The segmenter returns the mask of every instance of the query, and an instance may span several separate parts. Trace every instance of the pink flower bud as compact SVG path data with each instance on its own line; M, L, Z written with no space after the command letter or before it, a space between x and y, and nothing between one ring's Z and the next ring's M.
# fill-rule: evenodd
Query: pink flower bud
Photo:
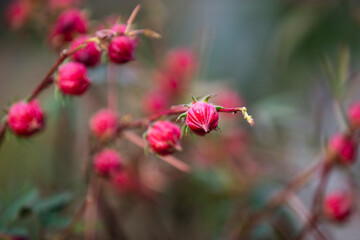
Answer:
M58 18L55 23L50 30L50 41L52 46L57 49L61 47L65 42L69 42L73 40L77 35L86 33L88 27L88 23L86 18L80 10L76 9L69 9L62 13Z
M142 106L145 113L151 115L149 114L154 114L162 111L165 110L169 107L170 103L168 95L164 92L158 89L155 89L155 90L147 92L143 98L143 102Z
M86 68L82 63L72 62L67 62L60 67L58 73L58 78L57 85L63 94L72 95L81 95L87 90L90 85L90 81L88 78Z
M51 11L54 11L66 9L68 8L77 6L80 2L80 0L47 0L48 6Z
M108 50L109 59L113 62L118 64L122 64L130 61L135 60L134 53L136 46L136 40L130 37L126 36L119 36L112 39L109 45Z
M162 155L167 155L172 153L176 150L181 150L180 141L181 129L175 124L169 121L158 121L153 124L153 126L149 127L147 138L149 145L157 154Z
M41 130L44 126L44 115L42 109L36 100L29 102L21 101L16 103L12 105L9 111L7 121L10 128L14 133L20 136L24 136L26 137L31 135Z
M105 140L113 138L116 134L118 127L118 117L116 113L109 109L103 109L98 112L91 118L90 123L90 128L94 135L102 140Z
M75 61L82 63L87 66L90 67L94 66L98 64L102 54L96 42L88 42L84 48L78 50L72 55L72 59ZM73 50L77 48L81 45L87 40L90 38L87 36L80 36L73 41L70 46L70 50Z
M24 26L28 20L30 16L31 12L31 6L29 1L25 0L15 0L17 1L12 1L8 6L5 11L5 20L9 27L14 30L18 30Z
M195 71L197 66L197 62L196 58L194 54L191 50L184 48L178 48L173 50L168 53L165 59L165 67L166 71L170 72L176 76L180 78L188 77L194 74Z
M112 30L115 32L116 32L117 35L123 35L125 32L126 28L126 24L116 24L112 26L111 29Z
M171 73L167 72L156 72L154 76L156 84L160 86L159 87L163 92L167 92L170 96L174 96L175 97L186 90L188 83L189 82L184 81L184 79L178 77Z
M121 157L118 152L112 149L107 148L103 150L94 156L94 167L97 174L104 177L108 177L113 173L117 172L118 171L122 168L122 164L123 162Z
M356 102L355 102L349 107L348 112L348 118L350 123L353 127L358 128L360 127L360 101Z
M112 178L112 181L117 190L118 190L122 193L128 194L136 192L139 188L139 185L134 175L130 173L125 171L119 171L115 173Z
M217 128L219 116L215 107L211 104L204 102L194 102L190 107L188 110L186 119L186 123L193 132L199 135L204 135Z
M330 139L330 141L329 146L331 151L333 151L338 157L339 162L340 162L347 165L354 163L357 149L356 150L356 146L354 142L351 138L340 133L335 135Z
M341 191L335 191L337 192L332 192L325 197L324 208L324 212L327 217L332 220L339 222L345 221L351 214L353 207L353 202L352 195L348 193Z

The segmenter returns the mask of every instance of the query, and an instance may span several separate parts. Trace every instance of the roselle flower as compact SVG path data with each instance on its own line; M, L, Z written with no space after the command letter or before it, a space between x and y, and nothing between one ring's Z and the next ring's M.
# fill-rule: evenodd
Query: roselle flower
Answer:
M10 28L14 30L18 30L22 28L26 23L28 21L31 14L31 6L30 1L26 0L15 0L17 1L12 1L7 7L4 14L5 16L5 20L7 24Z
M91 118L90 123L90 128L93 134L97 137L102 140L107 140L113 138L116 134L118 127L118 117L116 113L109 109L103 109L98 112Z
M39 131L43 129L45 121L43 111L37 101L35 100L30 102L20 101L12 105L9 110L7 120L8 125L14 134L26 137L30 136Z
M50 11L56 11L65 9L77 6L82 1L80 0L47 0L48 7Z
M98 64L101 58L102 53L97 43L95 42L87 42L85 47L76 51L72 56L73 60L84 64L85 65L89 67L92 67ZM85 35L81 36L80 36L71 42L70 46L70 50L73 50L77 48L82 45L85 41L89 39L89 37Z
M86 17L80 10L76 9L70 9L63 12L58 18L55 23L50 29L50 42L53 47L57 49L61 47L65 42L69 42L73 40L77 35L86 34L88 26L88 21Z
M95 172L100 176L104 177L108 177L112 174L118 171L122 168L123 164L123 161L121 157L118 152L112 149L108 148L106 148L94 156L94 164Z
M197 66L197 60L195 55L190 49L184 48L177 48L169 52L165 58L165 69L166 71L171 73L177 77L180 78L185 78L190 76L194 74Z
M110 60L115 63L120 64L135 60L134 52L136 47L136 39L133 38L128 36L120 36L113 38L110 43L108 49L108 55Z
M351 194L343 191L335 191L325 196L324 207L323 206L325 216L334 221L341 222L347 220L350 216L352 212L353 208L353 199Z
M217 128L218 126L218 122L219 116L215 106L206 102L198 101L194 101L196 102L193 102L189 109L188 108L186 119L186 123L191 130L198 135L204 135Z
M150 148L160 155L167 155L181 149L180 145L180 141L181 129L175 124L169 121L156 121L153 125L149 127L147 135L147 140L149 144Z
M175 97L179 95L184 93L188 86L188 82L184 79L175 75L170 72L159 72L161 71L154 73L154 78L156 83L162 91L167 93L171 96Z
M142 105L143 111L147 114L154 114L162 111L167 109L169 107L170 103L169 96L165 92L160 90L161 89L155 89L145 94L142 100Z
M340 133L335 135L330 139L329 144L330 151L332 151L337 157L339 162L348 165L353 163L356 159L356 152L357 150L356 145L352 139L352 138L346 136Z
M354 102L349 108L347 113L350 124L352 126L356 128L359 128L360 126L360 101L356 102Z
M129 172L125 171L117 171L112 177L112 182L115 188L121 193L123 193L128 194L133 193L139 190L139 185L134 175Z
M87 75L87 71L85 65L81 63L75 62L68 62L59 67L57 85L60 90L63 94L70 95L81 95L87 90L90 85L90 81Z
M119 24L114 24L110 29L114 31L117 35L124 35L126 28L127 25L126 24L122 24L118 23Z

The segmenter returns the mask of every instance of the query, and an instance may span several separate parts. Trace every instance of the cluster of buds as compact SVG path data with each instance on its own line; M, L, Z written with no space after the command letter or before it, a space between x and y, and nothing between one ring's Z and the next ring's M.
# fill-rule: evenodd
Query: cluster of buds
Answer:
M184 94L188 88L191 81L196 71L198 65L196 57L192 50L183 47L182 47L171 50L166 56L162 68L154 73L154 84L155 88L151 89L143 98L143 108L145 113L150 114L157 113L168 108L172 104L176 102L180 96L180 94Z
M329 159L333 162L341 165L346 167L352 165L356 161L357 155L358 145L354 137L355 133L360 127L360 102L354 102L348 109L347 116L349 123L349 129L345 132L337 133L330 138L328 146ZM323 211L325 216L329 219L336 222L342 222L348 219L352 213L353 207L353 196L349 193L342 190L337 190L326 195L323 205Z
M185 134L190 130L197 135L202 136L207 134L214 130L218 129L219 111L235 113L241 110L246 120L252 125L253 121L252 117L248 115L245 108L226 108L221 106L217 106L210 103L208 101L212 95L209 95L199 100L193 97L193 102L190 104L184 104L184 112L178 116L178 120L185 117L185 126L184 124ZM145 135L151 149L156 153L160 155L167 155L172 153L176 150L181 150L180 143L181 130L178 126L168 121L158 121L151 125Z

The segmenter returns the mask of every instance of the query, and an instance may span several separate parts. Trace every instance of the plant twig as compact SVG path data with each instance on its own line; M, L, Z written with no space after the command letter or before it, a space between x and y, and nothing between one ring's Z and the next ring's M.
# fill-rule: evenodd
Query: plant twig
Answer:
M332 167L333 167L333 163L325 160L325 161L322 168L321 174L320 181L315 191L315 194L313 198L312 206L311 210L312 214L309 220L304 226L303 228L298 235L296 239L297 240L301 240L306 236L307 232L315 228L316 225L322 214L322 208L321 208L324 195L326 187Z

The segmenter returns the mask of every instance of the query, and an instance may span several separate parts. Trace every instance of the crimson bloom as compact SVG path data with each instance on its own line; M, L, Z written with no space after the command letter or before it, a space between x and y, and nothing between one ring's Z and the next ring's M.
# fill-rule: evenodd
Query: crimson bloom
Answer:
M123 162L121 157L118 152L112 149L108 148L107 148L95 155L94 160L94 165L96 173L101 176L106 177L111 176L109 175L118 171L122 168L122 164Z
M329 145L330 149L330 150L334 152L337 156L339 162L348 165L353 163L356 159L356 145L352 139L340 133L335 135L330 139Z
M172 153L176 150L180 150L181 149L180 145L180 141L181 129L175 124L169 121L157 121L148 129L147 139L150 146L154 151L160 155L167 155Z
M59 68L57 85L63 94L72 95L81 95L87 90L90 85L90 81L87 75L87 71L85 65L81 63L75 62L69 62L64 64Z
M196 102L193 102L189 109L188 108L186 119L186 123L191 130L198 135L204 135L217 128L218 126L218 122L219 116L215 106L206 102L198 101L194 101Z
M40 105L37 101L34 100L30 102L20 101L16 103L11 106L9 111L7 121L10 128L16 135L27 137L32 135L37 132L43 129L45 121L44 120L44 115Z
M114 137L117 131L118 127L118 117L116 113L109 109L103 109L98 112L91 118L90 123L90 128L94 135L102 140L110 139L110 138Z
M329 194L325 197L324 206L324 212L327 217L332 220L340 222L346 220L351 214L353 206L353 202L352 195L343 191L334 191Z
M122 64L131 61L135 60L134 52L136 47L136 39L132 38L128 36L118 36L114 38L113 38L110 43L108 48L108 52L109 58L112 62L119 64Z
M101 56L101 52L99 48L95 42L88 42L84 48L78 50L72 55L72 59L75 61L82 63L88 67L92 67L98 64L100 60ZM89 37L85 35L81 36L80 36L73 41L70 45L70 50L73 50L77 48L82 45L85 41L89 39Z

